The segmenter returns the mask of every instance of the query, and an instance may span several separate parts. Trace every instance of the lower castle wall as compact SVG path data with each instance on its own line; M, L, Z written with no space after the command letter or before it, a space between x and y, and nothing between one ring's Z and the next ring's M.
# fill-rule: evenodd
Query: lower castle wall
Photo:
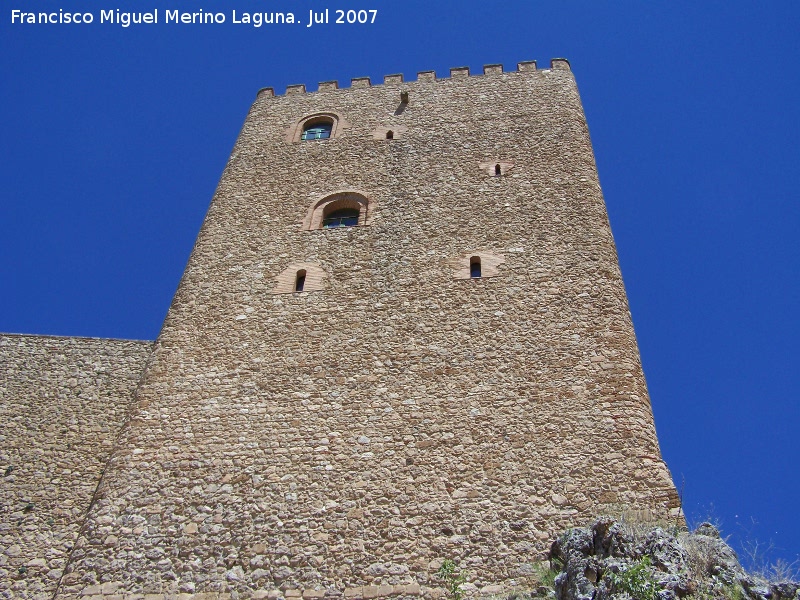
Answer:
M93 495L128 409L130 401L152 347L151 342L121 340L0 335L0 503L0 598L52 598L83 522Z

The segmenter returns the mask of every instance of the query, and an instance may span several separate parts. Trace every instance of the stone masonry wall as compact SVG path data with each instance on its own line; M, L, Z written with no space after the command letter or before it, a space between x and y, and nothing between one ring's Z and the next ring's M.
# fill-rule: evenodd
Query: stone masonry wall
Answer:
M525 575L545 553L553 534L610 507L634 507L664 516L678 504L675 489L660 454L634 333L578 91L566 61L557 61L552 68L503 73L495 66L479 77L457 69L451 78L436 80L430 72L409 83L393 76L377 87L360 78L348 90L329 83L313 94L296 85L279 98L262 91L251 109L222 178L137 395L138 409L121 437L61 585L59 596L251 598L435 596L435 571L445 557L454 559L479 589ZM375 206L368 226L304 231L302 224L311 207L332 192L358 193ZM271 294L289 264L317 264L325 271L325 288L310 292ZM349 125L333 139L299 142L286 134L317 113L338 114ZM503 258L496 276L476 280L454 278L454 261L480 253ZM387 129L403 133L391 141L374 134ZM499 177L485 164L507 165Z
M99 479L130 406L133 392L152 348L152 342L11 335L0 335L0 598L52 598L71 550L77 538Z

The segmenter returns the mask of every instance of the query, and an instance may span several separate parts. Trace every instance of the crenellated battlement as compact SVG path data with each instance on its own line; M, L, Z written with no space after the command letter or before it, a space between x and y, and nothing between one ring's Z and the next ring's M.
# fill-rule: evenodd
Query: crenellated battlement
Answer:
M316 91L307 90L305 84L292 84L287 86L285 96L311 93L328 92L343 89L353 89L375 87L381 85L396 85L413 82L405 82L403 74L389 74L384 76L382 84L372 84L370 77L362 77L352 78L349 88L340 88L337 80L320 82ZM471 74L468 66L450 68L449 77L437 77L435 71L418 71L416 82L443 81L454 79L463 79L471 77L497 76L506 73L501 63L483 65L483 73L477 74ZM553 58L550 62L550 69L537 69L537 61L524 61L517 63L516 72L528 73L533 72L547 72L551 70L562 70L571 71L570 62L564 58ZM276 94L273 87L265 87L257 92L257 97L280 97L282 94Z

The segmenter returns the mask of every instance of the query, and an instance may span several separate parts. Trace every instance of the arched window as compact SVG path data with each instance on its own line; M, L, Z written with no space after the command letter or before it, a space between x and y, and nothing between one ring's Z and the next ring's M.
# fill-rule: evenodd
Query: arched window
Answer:
M300 143L304 141L310 141L324 139L335 139L341 136L346 128L350 126L342 117L342 115L334 111L326 111L307 115L299 119L286 130L285 135L285 141L292 143Z
M474 256L470 258L470 278L481 278L481 260L479 256Z
M485 250L474 248L469 252L461 255L457 258L452 259L450 263L453 269L453 275L455 279L465 280L474 279L486 280L503 274L499 267L505 262L505 258L491 250ZM479 255L474 253L479 251Z
M363 194L355 191L343 191L332 193L318 200L311 205L302 224L302 228L307 231L314 230L364 226L371 225L375 210L375 202Z
M293 262L288 265L278 274L273 279L274 285L270 291L273 294L296 294L304 296L310 292L321 291L327 287L327 276L324 270L320 264L315 262Z
M496 163L494 171L495 172L495 176L499 176L502 174L501 169L501 165Z
M322 226L324 228L353 227L358 225L360 213L359 209L349 208L344 208L346 209L335 210L324 217Z
M294 292L299 292L303 291L305 285L306 275L306 270L302 269L297 271L296 275Z
M321 121L313 122L304 125L301 140L305 141L330 138L333 127L333 123L329 121Z
M394 134L393 131L389 130L386 134L386 139L391 140L394 138Z

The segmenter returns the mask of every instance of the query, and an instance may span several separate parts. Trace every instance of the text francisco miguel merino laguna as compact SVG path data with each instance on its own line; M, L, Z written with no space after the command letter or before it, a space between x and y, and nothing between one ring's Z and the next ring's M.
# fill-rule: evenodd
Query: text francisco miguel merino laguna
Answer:
M291 12L239 12L232 9L229 22L225 13L199 10L192 12L154 9L146 12L125 12L118 9L100 10L98 16L93 12L74 12L62 10L45 12L29 12L13 9L11 13L11 22L17 24L91 24L95 22L119 25L123 27L144 24L223 24L227 22L234 24L248 24L254 27L260 27L267 24L303 24L307 27L318 24L365 24L374 23L377 15L377 10L369 10L325 9L321 11L309 10L308 19L303 19Z

